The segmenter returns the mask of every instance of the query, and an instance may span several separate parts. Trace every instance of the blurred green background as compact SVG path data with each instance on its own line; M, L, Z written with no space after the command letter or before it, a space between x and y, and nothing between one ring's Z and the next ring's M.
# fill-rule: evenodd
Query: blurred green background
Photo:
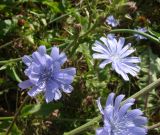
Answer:
M37 46L44 45L48 48L55 46L59 46L61 51L65 51L68 57L68 61L63 67L67 67L73 66L77 68L77 75L73 83L74 91L68 95L63 93L63 97L59 101L46 104L43 98L43 95L39 95L35 98L30 98L23 108L12 130L11 135L61 135L65 132L69 131L87 122L100 113L95 102L101 95L105 100L110 92L121 93L125 94L128 97L146 86L160 77L160 45L148 40L137 41L132 34L115 33L117 37L123 36L126 37L126 43L131 42L133 48L137 48L135 55L141 57L142 61L140 65L141 71L137 78L130 77L130 82L125 82L108 66L103 70L98 68L99 61L93 60L91 47L95 41L109 32L112 28L105 23L106 16L113 15L120 20L120 24L117 28L123 28L134 29L138 27L147 27L150 34L154 35L155 37L160 38L160 0L136 0L132 1L126 0L1 0L0 3L0 135L3 135L11 122L16 111L27 95L27 90L25 91L20 90L17 85L19 81L27 79L24 73L25 66L19 58L26 54L29 55L39 47ZM149 120L149 126L160 121L160 94L159 87L138 100L134 108L141 108ZM85 132L81 133L83 135L95 135L95 129L103 123L97 123L94 127L89 129ZM149 130L149 135L156 135L160 134L160 129L155 129L150 131ZM6 61L6 60L15 59L12 61Z

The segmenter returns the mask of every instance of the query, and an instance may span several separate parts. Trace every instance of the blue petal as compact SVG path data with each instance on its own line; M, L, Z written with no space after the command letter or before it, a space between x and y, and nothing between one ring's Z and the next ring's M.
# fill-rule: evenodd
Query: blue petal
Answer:
M54 94L54 100L59 100L60 99L62 95L60 91L58 90L56 90Z
M58 59L59 59L59 48L57 47L52 47L51 54L51 56L53 60L54 61Z
M100 98L99 96L98 100L96 100L98 107L102 115L104 115L104 111L101 105Z
M71 93L73 91L73 87L70 85L63 84L62 83L61 88L63 91L63 92L67 93Z
M147 130L145 128L137 127L132 127L131 129L130 127L130 132L134 135L146 135Z
M31 72L27 74L30 75L32 71L33 73L37 74L40 74L41 73L43 69L42 66L38 65L34 63L32 63L32 65Z
M127 62L123 62L122 64L135 71L138 72L140 71L140 67L135 64Z
M96 135L107 135L104 131L104 129L102 128L98 128L96 131Z
M112 68L115 69L116 72L122 76L125 81L129 81L128 75L124 72L122 68L116 63L112 63Z
M103 69L106 65L112 62L111 60L104 60L104 61L100 63L99 67Z
M56 91L58 91L58 87L59 87L57 83L52 80L49 80L46 86L45 97L47 103L51 102L54 98L56 101L55 96Z
M123 58L128 56L134 52L136 51L133 49L129 49L131 50L128 50L121 54L120 57Z
M147 118L142 116L140 116L136 117L133 121L137 127L138 125L139 127L144 125L148 122Z
M118 41L117 50L118 52L122 50L123 47L125 42L125 38L121 37L120 37Z
M71 84L73 81L74 77L72 75L68 75L66 72L62 71L57 74L55 79L60 83L65 84Z
M113 102L115 94L114 93L110 93L108 97L106 102L106 106L111 105L113 106Z
M27 92L29 96L33 97L37 95L38 94L44 90L37 88L39 87L34 86L32 89Z
M115 53L116 53L117 49L117 47L118 43L117 43L116 39L107 39L107 42L110 52Z
M33 72L31 72L28 76L30 80L33 84L35 84L39 81L40 77L40 75Z
M124 104L129 103L134 103L135 101L135 99L134 98L131 98L127 99L124 103Z
M123 58L122 61L122 62L131 63L140 63L141 61L142 60L138 57L125 57L127 58Z
M39 65L46 66L46 56L44 55L39 54L41 53L35 52L32 54L32 57L36 64L37 63Z
M108 55L104 54L94 53L93 56L94 59L108 59L110 57Z
M113 27L115 27L120 23L112 16L114 15L111 15L107 17L106 22Z
M49 68L53 65L53 61L51 57L48 55L45 56L46 62L46 67Z
M61 70L61 66L60 63L56 62L54 62L54 65L53 63L51 67L53 70L53 75L56 79L56 75L58 75Z
M111 133L111 129L110 125L105 125L104 128L98 128L96 131L96 135L113 135Z
M135 71L126 64L120 63L118 63L118 66L122 68L120 69L123 69L123 72L131 74L133 76L137 76L137 72Z
M116 37L115 34L109 34L108 33L107 38L112 39Z
M120 107L121 102L125 96L126 95L120 95L116 97L115 102L115 106L114 104L115 108L114 106L114 112L117 113Z
M105 37L101 37L100 39L106 46L108 43L108 39Z
M33 83L32 84L30 80L26 80L26 81L21 82L17 85L22 89L25 89L30 87L34 84Z
M46 47L45 46L41 46L38 48L38 52L42 55L46 54Z
M29 56L25 55L22 57L22 61L28 66L30 66L32 62L32 58Z
M137 117L138 116L139 116L143 114L141 110L137 109L133 109L133 110L128 111L126 117L131 120Z
M124 116L127 112L129 108L134 104L132 103L129 103L125 104L120 108L119 113L120 114L118 114L120 118Z
M58 61L61 63L62 66L67 60L67 58L65 54L66 53L61 52L63 53L60 53L60 57Z
M64 64L64 63L67 59L66 54L65 56L65 52L64 54L63 52L59 54L59 48L55 47L53 47L51 51L51 56L53 60L53 61L57 61L60 62L61 65Z
M97 41L95 41L94 46L92 48L93 50L100 53L109 54L108 49L106 45L107 44L102 44L101 42Z
M125 45L119 53L119 55L121 55L127 51L131 46L131 43L127 43L129 44Z
M63 69L60 71L69 75L74 76L76 73L76 68L66 68L64 69Z

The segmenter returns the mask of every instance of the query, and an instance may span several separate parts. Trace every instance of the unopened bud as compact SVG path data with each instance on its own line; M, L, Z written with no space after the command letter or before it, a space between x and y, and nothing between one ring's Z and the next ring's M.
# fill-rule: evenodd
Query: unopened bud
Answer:
M76 31L76 33L79 33L80 32L82 28L81 24L74 24L74 27Z
M21 26L23 26L24 25L26 21L23 19L19 19L18 21L18 25Z

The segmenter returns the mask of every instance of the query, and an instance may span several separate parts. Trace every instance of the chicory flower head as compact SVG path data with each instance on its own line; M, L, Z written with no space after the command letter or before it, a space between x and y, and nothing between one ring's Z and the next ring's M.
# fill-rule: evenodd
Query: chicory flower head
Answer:
M112 25L110 26L115 27L119 25L119 21L115 19L113 15L111 15L107 17L106 22L109 24L107 25Z
M25 69L25 75L28 76L29 79L20 83L19 82L19 87L23 89L30 88L31 86L31 90L28 91L28 95L32 97L33 97L40 93L41 92L45 93L45 98L47 103L52 101L53 99L56 100L60 99L61 97L61 91L63 91L66 93L70 93L73 89L74 88L70 85L73 81L75 73L76 75L76 70L75 68L71 68L61 69L61 67L67 59L66 55L62 52L62 53L59 52L59 48L55 47L52 47L51 53L49 56L46 52L46 50L45 46L40 46L37 51L34 52L31 57L26 55L22 58L22 61L27 65L27 69Z
M142 116L143 113L142 112L140 109L136 109L130 110L129 109L134 103L135 100L133 99L128 99L125 103L121 103L124 97L124 95L121 95L117 96L114 100L115 95L116 94L113 93L109 94L108 99L107 99L105 108L103 109L100 102L100 97L97 101L98 106L101 113L103 115L104 127L96 129L96 135L146 135L147 131L148 130L144 127L147 122L147 118Z
M131 74L132 76L136 76L137 74L140 70L140 67L135 63L139 63L141 61L139 57L127 57L131 54L135 51L135 50L131 48L131 44L130 43L124 46L125 40L125 38L120 37L118 41L113 37L108 38L102 37L100 38L101 42L100 41L96 41L93 46L92 49L98 53L96 53L93 54L93 58L98 59L104 59L104 60L99 66L100 68L104 68L107 64L112 63L112 69L114 70L123 77L124 80L127 81L129 80L129 78L127 74Z
M146 39L147 39L147 38L139 34L134 34L134 36L135 36L137 40ZM140 32L145 32L143 33L147 32L147 31L146 27L142 28L134 29Z

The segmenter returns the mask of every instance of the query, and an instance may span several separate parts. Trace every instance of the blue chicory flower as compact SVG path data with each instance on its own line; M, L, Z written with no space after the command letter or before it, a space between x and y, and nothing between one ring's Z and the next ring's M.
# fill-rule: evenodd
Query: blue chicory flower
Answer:
M40 46L37 51L34 52L31 57L26 55L22 58L22 61L27 65L27 69L25 69L25 75L28 76L29 79L20 83L19 82L19 87L23 89L30 88L31 86L31 90L28 91L28 95L32 97L33 97L40 93L41 92L45 93L45 98L47 103L52 101L53 99L56 100L60 99L61 97L61 93L62 89L65 93L70 93L73 89L74 88L70 85L73 81L75 73L76 75L76 70L75 68L71 68L61 69L61 67L67 59L66 55L62 52L62 53L59 52L59 48L55 47L52 47L51 53L49 56L46 52L46 50L45 46Z
M134 34L134 36L135 36L137 40L146 39L147 39L147 38L139 34ZM134 29L140 32L145 32L143 33L147 32L147 31L146 27L142 28Z
M120 37L118 41L114 38L112 37L108 38L102 37L100 38L101 42L100 41L96 41L93 46L92 49L98 53L96 53L93 54L93 58L98 59L104 59L104 60L99 66L100 68L104 68L107 64L112 63L112 69L116 71L116 72L122 76L125 81L128 81L129 79L127 74L131 74L132 76L136 76L137 74L140 70L140 67L135 63L139 63L141 61L139 57L127 57L135 51L134 49L130 48L131 47L131 43L128 44L124 46L125 40L125 38Z
M119 25L119 21L115 19L113 15L111 15L107 17L106 22L109 24L107 25L112 25L110 26L115 27Z
M124 95L120 95L115 98L115 101L114 99L115 95L116 94L112 93L110 95L109 93L108 99L107 99L105 108L103 109L100 102L100 97L97 101L98 106L100 111L103 116L104 125L102 128L98 128L96 131L96 135L145 135L147 134L147 130L145 127L145 126L147 122L147 118L141 115L143 114L141 110L140 109L136 109L130 110L129 109L134 103L135 100L133 99L128 99L125 103L121 103L124 97Z

